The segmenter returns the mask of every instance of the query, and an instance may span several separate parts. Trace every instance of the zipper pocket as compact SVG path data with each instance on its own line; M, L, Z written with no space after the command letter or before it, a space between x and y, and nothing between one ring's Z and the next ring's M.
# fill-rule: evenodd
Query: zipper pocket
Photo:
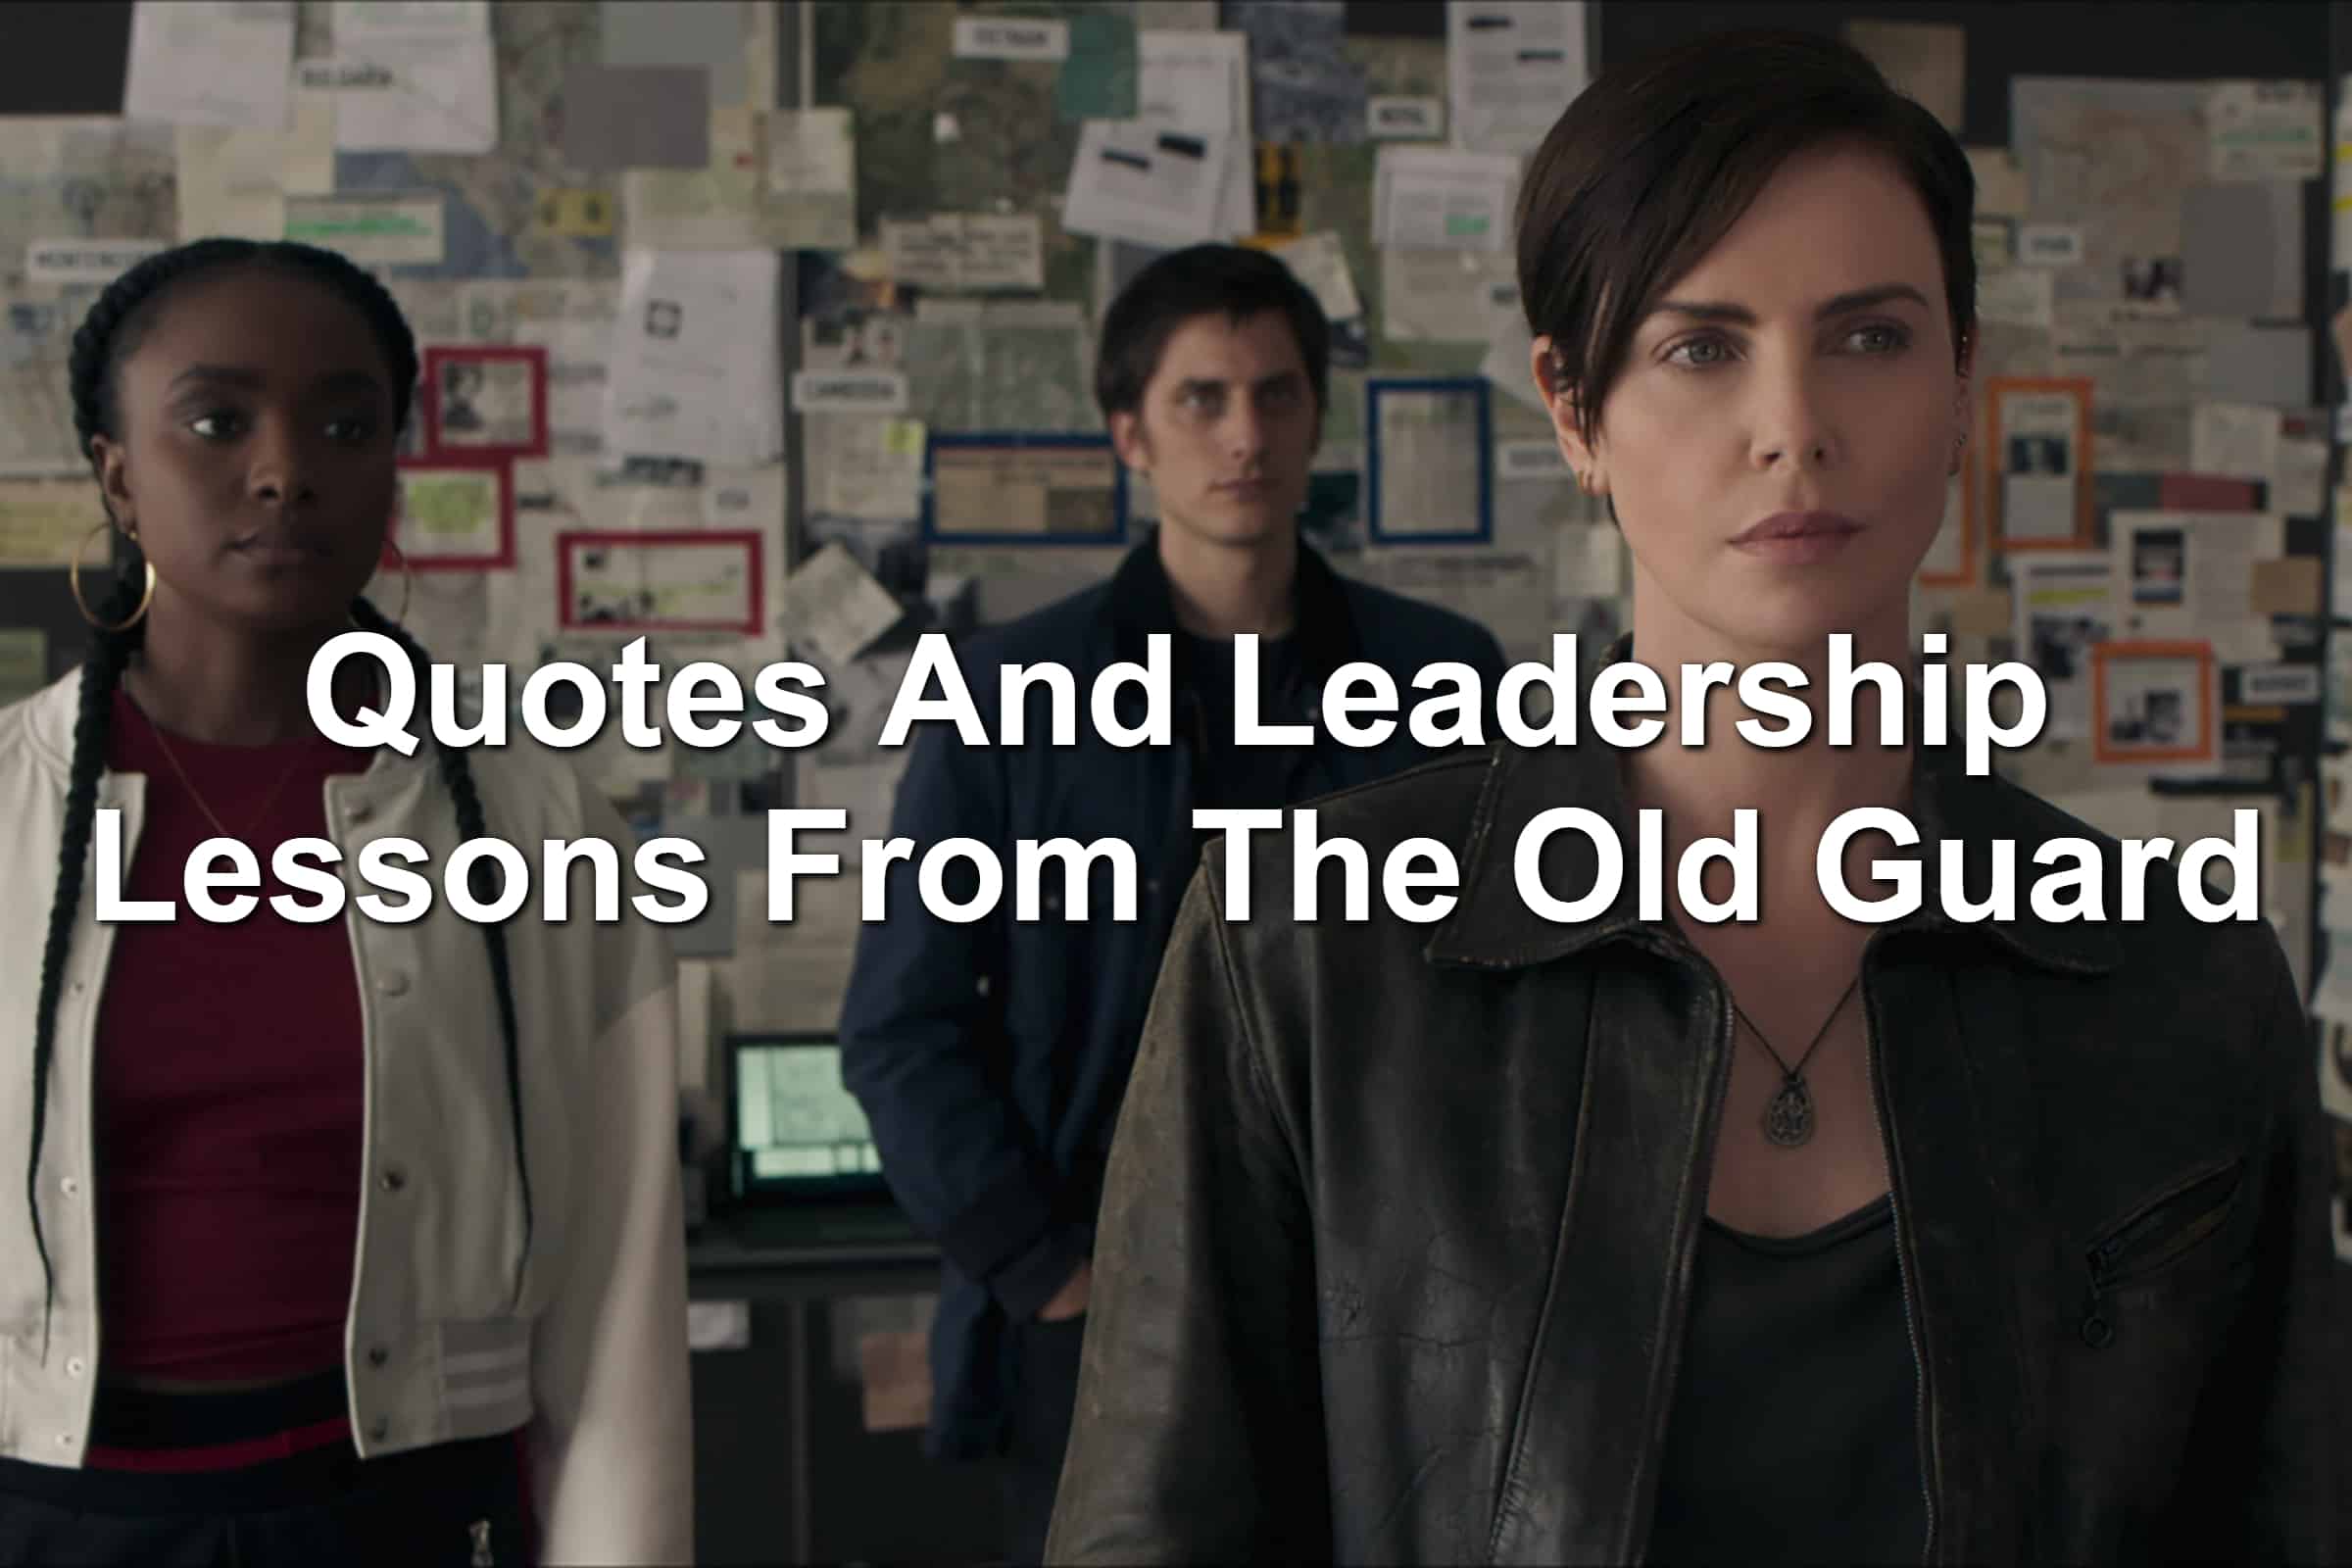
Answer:
M2081 1336L2093 1348L2105 1348L2116 1337L2113 1321L2105 1309L2108 1293L2164 1270L2220 1228L2243 1179L2244 1162L2241 1156L2200 1173L2105 1233L2085 1250L2089 1283Z

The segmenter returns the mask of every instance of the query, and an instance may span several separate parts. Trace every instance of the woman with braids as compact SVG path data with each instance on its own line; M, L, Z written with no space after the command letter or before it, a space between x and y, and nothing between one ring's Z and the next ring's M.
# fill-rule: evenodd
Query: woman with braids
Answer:
M688 1376L674 1140L676 1018L668 947L633 923L468 922L438 899L419 919L378 920L263 872L250 914L216 924L187 907L182 869L206 839L240 840L265 869L285 839L327 839L346 863L376 838L412 838L438 861L466 838L627 840L618 816L568 769L526 749L355 751L321 737L305 699L312 654L352 625L393 636L424 671L425 653L361 594L382 559L396 504L395 449L418 370L413 335L384 289L340 256L297 245L206 239L141 262L99 297L75 340L71 369L77 433L131 565L103 605L74 589L96 633L79 671L0 713L0 883L10 897L0 953L0 1155L24 1173L18 1202L0 1201L0 1562L682 1562L691 1557ZM347 713L379 700L365 676L332 694ZM128 913L144 899L178 906L166 921Z

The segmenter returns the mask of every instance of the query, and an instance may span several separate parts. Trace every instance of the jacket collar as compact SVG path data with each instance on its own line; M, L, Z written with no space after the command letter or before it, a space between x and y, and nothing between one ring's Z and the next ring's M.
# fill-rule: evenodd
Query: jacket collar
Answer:
M1640 918L1637 815L1626 797L1616 750L1589 737L1572 746L1522 748L1498 739L1493 748L1461 858L1463 891L1452 912L1437 926L1423 953L1432 963L1513 968L1561 957L1617 938L1677 951L1687 946L1668 921ZM1920 901L1917 910L1885 923L1881 929L1988 935L2027 960L2068 972L2102 972L2121 961L2119 941L2106 922L2049 921L2034 911L2028 895L2034 846L2056 835L2058 819L2020 808L2025 797L1993 777L1968 775L1957 747L1916 745L1909 819L1919 833ZM1531 909L1517 889L1516 848L1524 830L1543 811L1565 805L1586 808L1603 819L1625 853L1617 896L1604 910L1587 920L1554 923ZM1989 886L1993 842L2013 840L2019 862L2017 915L2012 921L1960 922L1944 913L1938 892L1944 843L1957 839L1963 862L1963 886L1980 893ZM1544 886L1562 899L1576 900L1598 883L1599 854L1588 834L1570 828L1549 835L1539 865ZM1629 633L1579 677L1587 684L1599 667L1631 658ZM1875 900L1889 890L1857 886L1856 896ZM1919 734L1915 710L1908 733Z
M70 766L73 735L77 713L83 667L78 665L28 698L25 712L26 733L34 752L63 774Z
M1360 639L1342 579L1303 538L1298 542L1293 590L1296 631L1304 669L1317 685L1335 669L1360 657ZM1157 551L1158 529L1155 525L1125 557L1110 582L1107 607L1117 658L1142 662L1147 652L1147 638L1153 633L1175 634L1180 631L1168 580Z

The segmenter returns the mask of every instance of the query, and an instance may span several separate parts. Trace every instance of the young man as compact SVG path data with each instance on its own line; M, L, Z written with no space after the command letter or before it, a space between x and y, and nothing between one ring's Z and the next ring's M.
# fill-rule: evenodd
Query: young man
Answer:
M1176 703L1171 746L1117 749L1082 723L1076 747L968 748L944 724L915 741L891 831L916 841L916 856L892 867L887 920L864 930L841 1024L845 1081L867 1109L894 1193L946 1254L933 1350L935 1396L929 1451L944 1459L1007 1454L1008 1550L1023 1563L1040 1559L1071 1416L1097 1207L1111 1134L1169 927L1205 837L1191 826L1195 809L1289 807L1435 759L1404 731L1377 749L1342 747L1314 723L1325 676L1350 661L1377 662L1408 693L1415 672L1436 662L1467 663L1489 691L1504 665L1494 635L1460 616L1340 577L1298 538L1297 523L1328 396L1328 325L1316 302L1278 260L1246 248L1205 244L1156 259L1111 305L1101 334L1097 393L1122 463L1152 480L1162 521L1106 582L970 640L957 661L993 735L1000 664L1053 662L1070 670L1081 692L1110 663L1145 660L1151 635L1170 635ZM1049 898L1042 920L1015 922L1008 906L973 924L943 921L922 906L913 866L929 844L957 835L984 841L1009 867L1017 839L1125 840L1136 852L1136 919L1114 918L1110 868L1095 863L1083 921ZM1261 722L1313 725L1311 747L1235 745L1234 637L1257 635Z

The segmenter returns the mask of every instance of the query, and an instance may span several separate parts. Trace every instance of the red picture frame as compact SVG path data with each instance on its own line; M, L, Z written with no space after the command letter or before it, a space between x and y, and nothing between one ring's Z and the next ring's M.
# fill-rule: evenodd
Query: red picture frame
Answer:
M515 563L514 484L511 465L504 459L453 458L438 459L420 458L400 461L396 466L401 475L441 471L489 474L496 480L498 544L494 555L438 554L410 549L405 501L387 534L388 544L398 546L397 556L387 551L386 566L396 566L402 558L416 571L451 571L512 568Z
M423 432L422 459L429 461L539 458L549 455L547 350L539 345L443 345L425 347L420 373L420 410ZM529 433L522 441L450 441L444 424L451 411L444 394L445 372L453 367L467 365L520 365L528 380L530 401Z
M561 530L555 535L558 586L558 625L565 630L627 632L724 632L757 637L764 627L764 538L759 530L678 530L642 532L625 530ZM574 551L580 548L720 548L740 551L747 566L748 612L740 620L668 620L596 621L580 619L574 613Z

